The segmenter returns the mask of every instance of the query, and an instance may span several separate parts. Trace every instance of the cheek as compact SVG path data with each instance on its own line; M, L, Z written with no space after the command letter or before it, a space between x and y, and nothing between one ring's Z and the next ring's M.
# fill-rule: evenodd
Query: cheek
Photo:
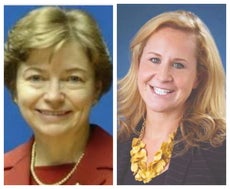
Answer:
M140 63L138 71L138 80L144 82L148 81L148 80L151 76L153 72L152 68L151 67L144 63Z
M30 122L31 121L33 120L34 112L35 107L38 100L38 94L34 93L28 91L28 92L22 90L18 90L18 95L16 101L18 107L22 115L25 119L25 120Z
M19 106L24 105L29 105L34 103L38 97L39 95L38 91L34 89L29 88L25 85L22 83L18 83L17 86L17 91L16 95L17 93L15 100L16 98L16 101Z
M181 89L185 94L186 92L188 96L189 96L194 87L195 81L196 80L191 79L194 77L182 77L178 80L177 81L177 87Z
M137 81L138 87L140 91L140 93L142 89L145 84L145 73L141 67L140 67L137 74Z
M198 78L196 68L191 74L190 78L189 76L190 80L189 80L191 88L194 89L197 87L198 83Z
M193 67L193 65L192 65L189 67L185 69L180 71L180 70L176 72L173 73L175 80L180 81L177 83L181 83L181 85L189 85L186 87L190 87L193 88L197 82L197 72L195 62Z
M89 90L91 91L81 91L75 92L77 91L73 92L73 91L68 93L68 98L72 100L71 101L74 105L75 106L80 107L78 108L83 107L91 106L94 100L93 91Z
M138 71L137 76L137 84L139 92L142 97L144 97L144 94L146 90L146 84L149 79L147 79L151 76L149 76L149 72L144 68L146 67L141 66Z

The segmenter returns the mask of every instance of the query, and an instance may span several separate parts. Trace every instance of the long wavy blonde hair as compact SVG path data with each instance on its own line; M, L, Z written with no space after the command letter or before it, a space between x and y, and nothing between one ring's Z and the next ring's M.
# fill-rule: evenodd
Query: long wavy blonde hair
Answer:
M197 16L190 12L184 11L175 11L161 14L151 19L145 24L139 30L131 43L131 66L126 76L118 82L118 126L119 124L118 135L119 139L128 139L132 133L136 133L136 128L138 124L142 119L146 112L146 106L139 93L137 85L137 74L139 66L139 61L146 42L151 35L162 27L171 27L191 34L195 34L197 42L197 71L200 82L198 87L194 90L186 102L187 108L184 114L179 128L181 133L180 141L185 141L184 151L193 146L197 146L202 142L209 142L213 147L221 145L225 138L226 129L225 118L225 74L219 53L214 40L210 32L207 27Z

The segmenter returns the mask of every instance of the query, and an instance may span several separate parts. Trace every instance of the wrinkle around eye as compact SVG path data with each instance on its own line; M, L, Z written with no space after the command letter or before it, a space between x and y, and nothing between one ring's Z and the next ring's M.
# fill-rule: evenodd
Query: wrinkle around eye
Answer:
M25 79L31 82L37 83L38 82L45 81L46 79L46 78L40 75L33 75L29 76Z
M177 69L181 69L185 68L185 65L183 63L175 62L174 64L173 62L173 67Z
M70 76L68 77L67 77L66 81L70 82L71 83L77 83L85 81L80 77L78 76Z
M161 62L160 58L154 57L149 59L152 63L157 64L159 64Z

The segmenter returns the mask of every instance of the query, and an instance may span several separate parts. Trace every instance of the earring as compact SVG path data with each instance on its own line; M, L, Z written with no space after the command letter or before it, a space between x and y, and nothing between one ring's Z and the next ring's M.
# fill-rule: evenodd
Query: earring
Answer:
M17 104L17 100L14 96L13 101L13 102Z
M92 106L94 106L99 102L97 101L99 100L95 99L92 104Z

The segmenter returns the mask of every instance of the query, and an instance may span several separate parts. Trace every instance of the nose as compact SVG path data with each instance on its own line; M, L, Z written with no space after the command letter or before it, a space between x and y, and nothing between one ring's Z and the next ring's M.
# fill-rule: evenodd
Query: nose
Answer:
M171 70L169 65L165 64L161 63L163 64L160 64L157 70L156 74L155 78L156 77L158 81L163 82L169 82L173 80L172 73L171 75Z
M51 108L58 108L64 101L64 94L61 89L61 86L59 81L55 80L56 81L50 81L49 83L49 87L47 87L45 93L44 98L47 103L51 106L53 107Z

